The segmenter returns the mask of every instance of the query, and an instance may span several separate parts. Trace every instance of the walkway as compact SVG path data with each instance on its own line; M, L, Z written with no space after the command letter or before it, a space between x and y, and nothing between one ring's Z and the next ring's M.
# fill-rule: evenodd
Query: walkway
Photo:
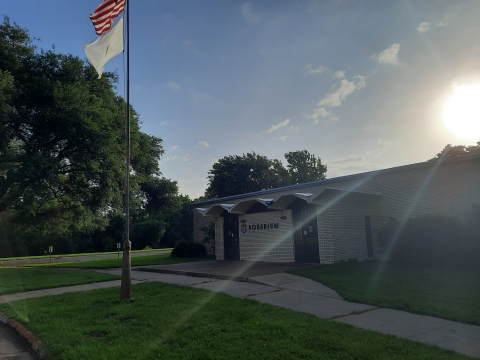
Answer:
M254 299L261 302L312 314L321 318L350 324L358 327L438 346L471 356L480 358L480 327L432 317L412 314L401 311L348 302L342 299L335 291L309 279L281 272L292 265L278 264L271 265L240 262L227 264L223 262L211 262L206 262L136 268L132 272L132 284L148 281L156 281L194 287L227 294L236 297ZM0 296L0 303L35 297L116 286L120 287L120 280L107 282L28 292L24 293ZM98 271L119 275L122 269L98 270ZM192 276L171 273L176 271L189 272ZM237 281L225 280L225 276L238 277ZM244 272L237 272L243 268Z

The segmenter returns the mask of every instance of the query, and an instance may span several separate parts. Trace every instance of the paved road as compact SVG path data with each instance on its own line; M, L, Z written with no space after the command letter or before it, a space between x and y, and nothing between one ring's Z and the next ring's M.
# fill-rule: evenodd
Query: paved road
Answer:
M109 258L116 258L118 257L117 253L113 254L100 254L92 255L76 256L72 256L52 255L52 259L47 258L35 259L11 260L4 260L0 262L0 265L7 266L15 266L29 264L57 263L60 262L83 262L93 260ZM153 255L160 254L169 254L172 250L152 250L154 251L138 252L132 252L131 255L132 257ZM122 252L120 252L120 257L122 257Z

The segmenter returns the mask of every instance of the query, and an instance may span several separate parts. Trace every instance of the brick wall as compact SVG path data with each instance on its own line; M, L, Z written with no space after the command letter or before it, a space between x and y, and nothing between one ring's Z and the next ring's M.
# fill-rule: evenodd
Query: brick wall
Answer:
M239 215L240 225L243 219L247 228L245 233L239 232L240 256L240 260L279 262L295 262L291 210L285 211L266 212L254 214ZM253 225L257 226L259 224L267 224L267 229L252 230L248 227ZM278 228L270 228L269 224L278 224ZM284 220L280 219L282 215L288 217Z

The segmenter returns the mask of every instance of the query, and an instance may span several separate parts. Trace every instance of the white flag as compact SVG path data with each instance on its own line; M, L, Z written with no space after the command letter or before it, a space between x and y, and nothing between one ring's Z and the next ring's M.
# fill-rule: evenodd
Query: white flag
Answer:
M84 45L83 45L85 53L91 65L95 68L99 75L98 79L100 79L103 72L105 64L114 57L123 52L123 17L121 17L117 23L108 31L103 34L100 38Z

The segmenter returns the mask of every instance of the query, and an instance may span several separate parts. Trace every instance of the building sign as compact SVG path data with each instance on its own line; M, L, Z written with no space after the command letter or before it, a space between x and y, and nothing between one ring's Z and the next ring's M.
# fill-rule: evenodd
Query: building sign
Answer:
M265 223L261 224L258 224L248 225L248 230L263 230L278 229L279 227L279 223ZM241 230L242 228L242 233L245 233L246 231L246 224L242 224ZM244 228L245 226L245 230L244 232Z

